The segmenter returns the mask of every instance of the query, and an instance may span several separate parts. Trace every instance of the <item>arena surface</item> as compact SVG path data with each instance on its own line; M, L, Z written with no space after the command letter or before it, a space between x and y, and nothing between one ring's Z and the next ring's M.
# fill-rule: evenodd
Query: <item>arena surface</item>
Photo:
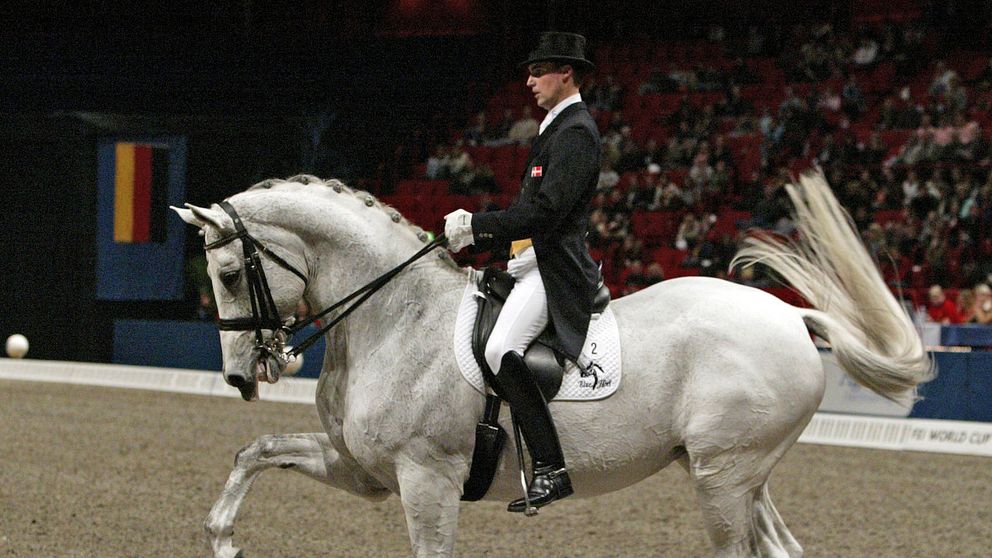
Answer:
M320 430L313 406L264 402L250 404L234 399L143 391L0 380L0 556L50 557L210 556L201 524L223 486L237 450L260 434ZM992 462L987 458L840 448L798 444L773 473L772 495L782 516L810 557L986 557L992 552ZM535 554L548 557L707 556L709 549L691 486L681 468L674 466L631 488L599 499L562 501L531 519L504 512L504 503L463 504L456 553L463 556L523 556ZM331 489L290 471L270 470L261 475L236 524L235 540L249 557L312 556L359 557L408 556L409 548L403 514L397 497L374 504Z

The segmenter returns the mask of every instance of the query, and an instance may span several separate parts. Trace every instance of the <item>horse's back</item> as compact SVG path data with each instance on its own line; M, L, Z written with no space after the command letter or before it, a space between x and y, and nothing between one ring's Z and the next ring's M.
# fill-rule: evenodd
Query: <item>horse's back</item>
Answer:
M733 344L745 337L758 341L765 339L777 339L780 343L783 337L802 341L802 347L815 354L801 316L795 307L760 289L718 279L702 277L685 277L662 282L643 290L612 302L614 312L622 329L658 332L666 335L660 342L667 344L676 339L685 342L710 344L721 339L728 339Z

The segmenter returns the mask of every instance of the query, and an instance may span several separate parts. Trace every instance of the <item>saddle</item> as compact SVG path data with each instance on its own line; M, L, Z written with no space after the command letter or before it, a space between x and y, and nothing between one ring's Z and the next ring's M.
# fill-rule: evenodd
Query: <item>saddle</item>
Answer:
M506 300L516 281L510 274L497 268L489 267L484 270L483 276L478 286L481 296L477 296L478 310L472 336L472 351L488 385L495 390L494 372L490 369L485 358L485 348L494 326ZM546 401L551 401L560 389L566 365L566 356L558 349L559 343L553 327L547 327L525 351L524 360L533 375ZM592 314L603 313L610 301L610 291L601 280L593 304Z
M476 501L484 497L493 480L507 435L498 422L500 403L499 390L496 386L495 376L485 360L485 348L499 314L516 281L510 274L497 268L488 267L479 283L477 298L478 310L471 340L472 352L486 382L498 395L487 394L485 413L482 421L477 424L476 439L469 476L464 485L462 501ZM565 369L566 357L558 348L559 342L552 327L545 329L525 351L524 360L530 370L534 375L540 390L547 401L552 400L560 389ZM610 300L609 290L601 281L593 305L593 314L604 312Z

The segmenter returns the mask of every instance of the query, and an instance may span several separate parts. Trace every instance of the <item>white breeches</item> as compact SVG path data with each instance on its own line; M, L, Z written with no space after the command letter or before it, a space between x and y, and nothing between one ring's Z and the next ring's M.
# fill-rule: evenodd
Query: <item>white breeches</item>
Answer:
M530 344L543 330L548 323L548 308L546 292L539 271L534 250L531 246L509 261L507 270L517 281L507 298L486 345L485 354L486 361L494 374L498 374L503 355L512 350L522 355Z

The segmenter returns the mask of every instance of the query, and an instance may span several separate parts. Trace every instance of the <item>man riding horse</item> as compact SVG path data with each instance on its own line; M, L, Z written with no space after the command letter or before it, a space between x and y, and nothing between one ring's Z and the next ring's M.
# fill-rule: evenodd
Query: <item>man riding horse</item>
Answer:
M485 359L496 380L494 390L507 401L520 426L532 458L533 472L527 498L532 506L541 507L573 493L557 433L546 402L522 355L550 322L560 342L560 351L581 366L580 356L587 332L600 275L585 243L591 201L596 188L601 158L600 137L596 126L578 90L594 66L585 56L585 37L570 33L546 32L523 64L529 72L527 83L540 107L548 111L531 148L518 199L505 210L472 214L460 208L446 216L445 232L454 253L469 245L492 249L508 248L508 271L516 280L486 345ZM525 512L527 501L519 498L508 506L510 512Z

